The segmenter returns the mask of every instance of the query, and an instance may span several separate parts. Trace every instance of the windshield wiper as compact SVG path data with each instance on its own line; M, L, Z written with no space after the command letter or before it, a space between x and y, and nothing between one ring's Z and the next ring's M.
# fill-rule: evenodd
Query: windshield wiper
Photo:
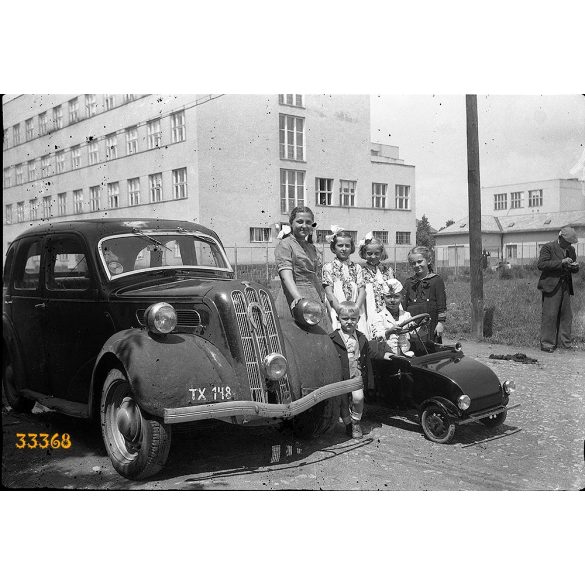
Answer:
M133 228L132 232L151 241L160 246L165 248L171 252L173 251L167 246L161 242L152 237L148 235L143 233L142 231L137 228Z

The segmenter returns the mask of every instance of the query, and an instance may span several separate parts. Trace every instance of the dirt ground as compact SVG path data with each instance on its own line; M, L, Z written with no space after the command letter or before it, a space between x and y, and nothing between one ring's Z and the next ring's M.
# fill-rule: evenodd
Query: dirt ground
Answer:
M463 342L464 353L490 366L501 379L512 378L517 382L510 404L521 403L520 407L509 412L506 422L498 429L489 429L478 423L459 427L453 444L439 445L425 439L416 419L400 416L379 405L367 405L363 423L364 435L362 440L347 439L340 423L333 433L308 441L297 440L289 432L270 427L245 428L219 423L212 423L174 433L173 444L166 468L158 475L146 481L128 481L114 471L106 455L98 429L89 422L68 418L38 405L31 415L18 414L5 407L2 412L3 434L2 485L12 489L35 488L121 490L577 490L585 487L584 447L585 443L585 408L584 399L585 351L560 351L550 354L527 348ZM69 433L72 444L69 449L16 449L16 433ZM521 352L539 360L533 365L490 359L489 354L512 354Z

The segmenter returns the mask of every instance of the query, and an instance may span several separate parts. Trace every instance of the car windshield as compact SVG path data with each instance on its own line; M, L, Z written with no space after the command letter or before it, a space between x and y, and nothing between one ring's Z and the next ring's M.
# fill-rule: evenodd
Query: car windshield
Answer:
M132 273L173 269L209 269L218 271L231 272L232 268L219 244L214 238L198 232L188 233L140 231L136 229L135 233L104 238L99 243L99 253L110 280Z

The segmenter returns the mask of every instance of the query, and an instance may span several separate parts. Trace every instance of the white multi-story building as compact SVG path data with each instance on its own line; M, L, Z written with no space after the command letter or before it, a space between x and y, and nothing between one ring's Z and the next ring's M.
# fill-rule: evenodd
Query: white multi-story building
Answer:
M371 143L369 96L279 94L275 95L82 95L33 95L5 96L3 100L4 130L3 174L4 212L3 251L16 235L37 222L91 217L155 217L192 219L216 230L226 246L267 248L295 205L308 205L314 209L317 223L317 239L323 239L331 223L356 232L357 239L372 229L388 244L411 245L415 239L415 186L414 167L399 159L398 147Z

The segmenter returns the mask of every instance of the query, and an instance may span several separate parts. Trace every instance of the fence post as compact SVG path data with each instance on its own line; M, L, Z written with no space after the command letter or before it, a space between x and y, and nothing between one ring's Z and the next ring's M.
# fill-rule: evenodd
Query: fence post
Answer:
M396 252L396 246L394 246L394 274L396 278L397 265Z
M234 246L234 253L235 273L235 277L237 280L238 276L238 256L237 243L235 243Z
M268 266L269 258L269 249L267 245L266 247L266 286L269 286L269 264Z

